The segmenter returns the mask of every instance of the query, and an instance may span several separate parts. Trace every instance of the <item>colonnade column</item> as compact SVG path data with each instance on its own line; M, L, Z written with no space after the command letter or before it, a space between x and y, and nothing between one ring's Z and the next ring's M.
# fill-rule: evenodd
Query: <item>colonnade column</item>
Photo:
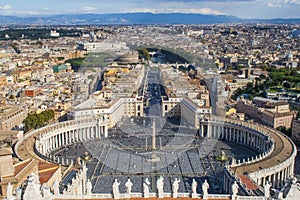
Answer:
M107 126L104 126L104 136L107 137L108 137L108 130Z
M65 142L66 140L65 145L68 145L70 142L69 137L70 139L70 134L71 130L69 131L67 131L65 137Z
M218 131L217 135L218 135L217 139L220 138L222 138L222 132L221 128L223 127L219 126L218 127Z
M59 136L55 135L53 140L53 144L54 148L57 148L58 146L58 141L57 143L58 137Z
M71 134L71 139L72 143L75 142L75 135L77 131L77 129L74 129Z
M69 143L68 136L70 131L65 131L64 134L64 145L68 145Z
M62 145L66 145L66 136L67 132L64 132L61 134L62 136L61 140L62 138Z
M76 129L76 131L74 133L74 141L77 142L78 140L78 134L80 129Z
M200 128L200 137L204 138L202 137L204 137L204 127L203 123L201 123Z
M211 137L210 131L211 133L211 127L210 123L207 123L207 137Z
M50 150L52 150L54 148L53 143L54 137L52 137L54 136L50 137Z
M46 140L46 153L48 153L49 149L49 145L50 139L48 137Z
M291 175L294 174L294 160L290 166L290 173Z
M224 133L225 135L224 130L224 126L222 125L220 126L221 132L221 138L224 139Z
M102 132L101 126L99 125L97 125L98 137L99 138L101 138Z
M287 172L286 168L284 168L283 173L283 177L284 183L287 178Z
M281 187L284 183L284 173L282 169L280 172L280 181Z
M276 179L275 184L276 188L279 188L280 186L280 172L277 172L275 175Z
M56 134L54 137L53 143L54 142L53 146L55 147L53 148L57 148L58 146L58 136Z
M61 144L61 133L57 135L57 148L61 146L62 142Z
M264 186L265 184L265 177L262 177L261 180L261 184L259 185Z
M83 134L84 128L80 128L78 134L78 140L81 141L83 140Z
M276 173L275 173L271 176L272 180L271 179L272 183L272 184L275 188L276 186Z

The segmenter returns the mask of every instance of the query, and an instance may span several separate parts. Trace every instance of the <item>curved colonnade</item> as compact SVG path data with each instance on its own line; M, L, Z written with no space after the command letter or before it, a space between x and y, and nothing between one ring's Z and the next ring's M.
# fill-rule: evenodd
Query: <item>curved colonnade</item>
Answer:
M261 186L264 186L267 182L272 184L273 188L278 188L284 185L284 184L289 177L294 174L294 162L297 152L296 146L294 144L291 139L274 129L258 124L212 116L213 117L205 118L200 120L200 136L220 139L239 144L258 151L259 152L259 156L237 161L233 160L229 166L226 166L227 172L225 174L224 187L225 191L230 192L232 183L237 179L244 188L248 186L240 180L245 177L255 185L257 189L262 189ZM246 188L246 193L249 193Z
M297 153L297 149L291 140L279 132L266 126L230 119L213 116L212 117L200 119L200 127L199 132L201 137L205 137L225 140L231 142L243 145L259 152L258 156L242 160L233 160L229 166L226 166L227 172L225 173L224 188L226 192L230 193L232 183L236 180L245 188L247 188L241 180L241 176L247 175L258 188L265 185L267 181L272 183L273 187L281 187L289 177L293 175L294 167L294 161ZM78 142L96 138L107 137L108 133L109 120L104 117L94 118L87 119L68 121L50 125L28 133L25 138L35 135L36 139L35 146L35 152L41 157L53 162L65 165L70 165L73 161L69 160L61 160L51 154L52 151ZM20 145L21 139L16 146Z
M59 157L54 156L50 153L54 150L57 150L61 148L75 143L84 141L86 140L99 138L108 136L109 119L102 117L94 118L96 117L77 120L62 122L46 126L36 130L32 131L24 136L16 145L15 149L18 157L20 157L18 154L18 149L21 144L25 139L33 136L36 138L35 145L35 153L40 157L52 162L64 165L69 165L74 161L68 160L60 160Z

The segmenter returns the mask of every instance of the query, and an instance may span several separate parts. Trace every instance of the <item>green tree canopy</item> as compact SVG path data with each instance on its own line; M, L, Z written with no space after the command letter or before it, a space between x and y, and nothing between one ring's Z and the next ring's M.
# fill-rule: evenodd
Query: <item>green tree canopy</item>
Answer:
M38 114L34 113L32 114L28 114L28 115L23 122L24 123L24 127L25 131L26 132L30 130L39 128L45 125L46 124L55 117L55 112L52 110L47 110Z

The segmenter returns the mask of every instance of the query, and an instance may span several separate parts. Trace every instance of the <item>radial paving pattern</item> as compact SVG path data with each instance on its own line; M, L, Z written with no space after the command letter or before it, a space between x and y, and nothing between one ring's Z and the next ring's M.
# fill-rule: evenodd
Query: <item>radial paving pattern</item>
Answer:
M158 177L163 175L164 179L164 187L166 192L171 192L171 184L176 177L181 179L179 192L190 192L191 182L194 177L200 183L208 178L211 184L210 193L221 193L224 163L216 160L216 158L223 151L230 157L234 157L240 159L256 156L258 152L254 152L240 145L209 139L199 139L195 131L187 126L174 123L174 120L167 120L162 129L157 133L156 138L157 149L154 154L151 149L152 142L151 133L145 129L141 129L137 132L130 132L130 122L122 125L127 128L117 128L110 130L111 138L103 138L96 140L91 140L65 147L53 153L60 157L72 159L76 162L76 158L84 155L84 152L88 152L93 158L87 163L88 171L88 176L94 185L93 190L96 193L110 193L113 180L116 178L121 182L120 191L125 192L125 183L129 177L133 183L133 192L142 191L142 183L147 176L152 184L152 191L156 191L155 184ZM153 154L160 160L157 162L152 162ZM202 187L198 187L200 193ZM143 123L149 123L148 121Z

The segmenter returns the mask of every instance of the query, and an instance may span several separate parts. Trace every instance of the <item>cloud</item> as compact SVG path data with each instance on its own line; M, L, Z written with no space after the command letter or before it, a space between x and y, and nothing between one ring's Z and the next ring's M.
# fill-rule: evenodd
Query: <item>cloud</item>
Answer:
M143 0L144 4L141 4L141 7L137 6L133 6L130 8L121 8L117 11L122 12L140 12L161 13L184 13L205 14L211 14L216 15L225 14L219 10L219 9L212 5L212 6L207 5L207 3L203 3L198 1L193 2L189 0L185 1L181 1L159 0L160 1L156 0L153 1L158 3L149 3L149 1Z
M272 8L282 8L284 6L286 7L287 6L300 5L300 0L272 0L274 1L270 1L267 5L267 7Z
M300 0L281 0L285 3L290 4L300 5Z
M300 4L300 0L269 0L269 2L265 5L269 8L276 9L281 9L286 8L299 6Z
M131 13L138 12L142 12L159 13L185 13L202 14L209 14L218 15L223 14L223 13L217 10L215 10L208 8L160 8L162 9L154 8L134 8L127 11L127 12Z
M82 8L83 11L88 12L94 11L98 9L96 7L86 6Z
M269 3L268 2L267 7L272 8L282 8L282 5L280 4L275 4L277 3L273 4L275 3Z
M8 10L12 9L12 6L8 5L2 5L4 6L0 6L0 10Z
M213 14L218 15L223 14L223 13L217 10L215 10L208 8L202 8L198 9L195 9L195 12L193 13L197 13L197 12L201 14Z

